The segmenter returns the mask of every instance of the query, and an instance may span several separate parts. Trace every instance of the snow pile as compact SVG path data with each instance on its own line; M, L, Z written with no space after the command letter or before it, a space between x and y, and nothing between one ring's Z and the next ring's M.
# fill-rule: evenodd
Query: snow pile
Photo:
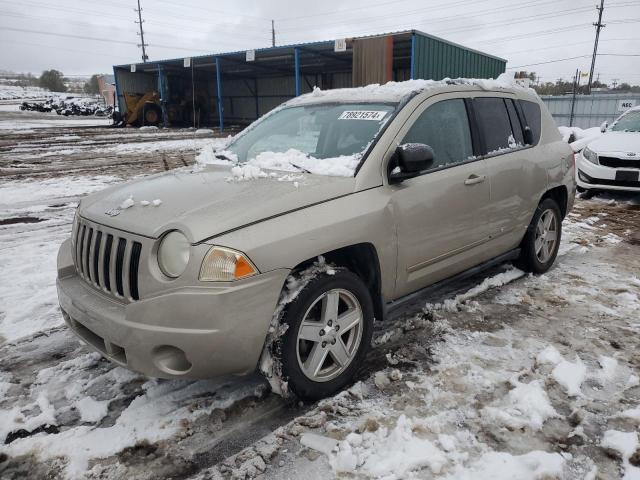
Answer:
M580 396L581 392L580 388L587 376L587 369L581 359L576 355L575 362L570 362L566 360L552 347L548 347L537 356L537 361L542 364L547 363L555 365L551 373L554 380L566 390L567 395L572 396Z
M559 126L558 129L563 138L563 141L569 143L574 152L579 152L592 141L599 137L603 134L600 129L600 127L594 127L586 129L582 129L578 127L573 127Z
M534 380L527 384L516 381L514 383L514 388L509 393L506 398L498 402L496 406L491 406L484 409L483 414L489 419L514 430L527 427L535 431L540 430L544 422L549 418L560 417L551 404L544 388L544 382L540 380Z
M483 282L464 293L456 296L452 299L447 299L443 302L434 304L430 303L426 304L425 309L427 311L442 310L450 312L454 312L458 310L461 304L472 298L477 296L493 288L502 286L526 275L522 270L515 268L510 269L494 276L486 278Z
M21 201L43 201L56 198L78 196L102 190L108 186L122 181L121 177L104 175L97 176L73 176L61 178L53 178L44 180L32 181L14 180L16 181L3 181L0 185L0 205L5 204L15 204Z
M630 459L640 447L640 443L636 432L625 432L613 430L608 430L605 433L601 442L601 447L614 451L622 460L623 466L625 470L625 474L622 480L635 480L640 479L640 469L630 463Z
M285 105L305 105L320 102L349 102L353 103L362 102L367 103L371 102L392 101L398 102L408 96L425 90L444 87L452 85L467 86L475 86L485 90L493 90L512 89L525 90L536 94L532 89L526 88L516 83L512 74L503 73L496 79L468 79L464 78L452 79L447 78L438 81L417 79L398 82L391 81L385 84L373 84L361 87L325 90L315 87L312 92L300 96L288 101Z
M88 396L82 398L75 403L75 407L80 414L81 422L96 423L102 420L107 414L108 410L109 400L101 401L96 400Z
M467 468L460 468L446 479L451 480L548 480L561 478L565 461L561 454L538 451L533 451L523 455L516 456L503 452L488 452Z
M313 174L332 176L343 176L348 177L353 176L356 169L361 159L361 155L342 156L331 158L317 159L295 149L290 149L285 152L263 152L257 155L255 159L251 159L247 163L261 168L294 172L307 171Z
M375 432L353 433L349 434L345 440L339 443L338 451L330 456L330 464L336 473L350 473L377 478L392 475L396 478L403 478L408 472L427 467L435 474L439 474L448 461L445 454L428 439L420 437L419 433L420 425L402 414L398 419L393 429L381 428Z

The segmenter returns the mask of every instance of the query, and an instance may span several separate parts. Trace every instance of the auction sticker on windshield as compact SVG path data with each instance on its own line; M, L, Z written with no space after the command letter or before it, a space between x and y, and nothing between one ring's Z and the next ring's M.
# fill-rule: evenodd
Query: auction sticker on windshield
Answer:
M342 120L368 120L379 121L383 119L388 112L384 111L370 111L361 110L357 111L344 111L338 118Z

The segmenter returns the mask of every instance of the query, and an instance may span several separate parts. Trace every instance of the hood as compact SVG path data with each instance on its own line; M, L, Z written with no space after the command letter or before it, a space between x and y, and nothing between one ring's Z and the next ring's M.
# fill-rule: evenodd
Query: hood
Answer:
M588 144L589 148L590 149L599 154L604 153L634 153L638 156L640 156L640 133L636 132L623 132L607 131L607 132Z
M157 239L167 230L180 229L193 244L206 239L243 226L354 192L356 178L300 174L295 174L296 181L281 181L291 172L277 172L277 177L261 178L231 182L229 167L209 166L195 173L184 169L150 177L110 188L88 196L82 200L79 213L84 218L102 225ZM130 195L135 203L130 208L119 208ZM157 199L161 200L162 204L143 206L139 203L143 200L151 202Z

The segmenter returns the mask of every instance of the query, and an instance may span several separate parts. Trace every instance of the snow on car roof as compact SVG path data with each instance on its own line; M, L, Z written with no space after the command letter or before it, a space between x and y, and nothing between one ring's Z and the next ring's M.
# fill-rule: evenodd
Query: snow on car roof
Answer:
M355 103L359 102L366 103L378 102L383 103L397 103L407 97L426 90L456 86L474 86L486 90L516 90L531 92L532 90L517 84L510 75L503 73L496 79L469 79L465 78L451 79L447 78L438 81L430 80L411 80L400 82L389 82L385 84L373 84L362 87L325 90L315 87L312 92L297 97L286 102L285 106L295 106L322 103Z

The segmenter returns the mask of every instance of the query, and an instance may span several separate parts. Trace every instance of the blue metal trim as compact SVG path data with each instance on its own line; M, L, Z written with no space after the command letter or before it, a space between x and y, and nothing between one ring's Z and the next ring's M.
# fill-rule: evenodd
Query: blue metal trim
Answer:
M415 79L415 56L416 40L416 36L415 32L413 32L411 38L411 43L410 64L410 79Z
M116 95L115 101L117 102L118 111L120 112L121 116L125 113L121 107L120 96L120 90L118 80L117 69L114 65L113 69ZM114 110L116 106L117 105L114 105Z
M166 106L167 105L166 78L166 73L163 66L158 64L158 88L160 95L160 104L162 112L163 122L163 127L168 127L169 124L168 119L168 114Z
M301 89L300 66L300 52L297 46L294 50L294 57L295 79L295 96L298 97L301 93Z
M222 92L222 83L221 74L220 57L215 57L216 71L217 95L218 110L219 120L219 126L221 133L224 129L223 101Z

